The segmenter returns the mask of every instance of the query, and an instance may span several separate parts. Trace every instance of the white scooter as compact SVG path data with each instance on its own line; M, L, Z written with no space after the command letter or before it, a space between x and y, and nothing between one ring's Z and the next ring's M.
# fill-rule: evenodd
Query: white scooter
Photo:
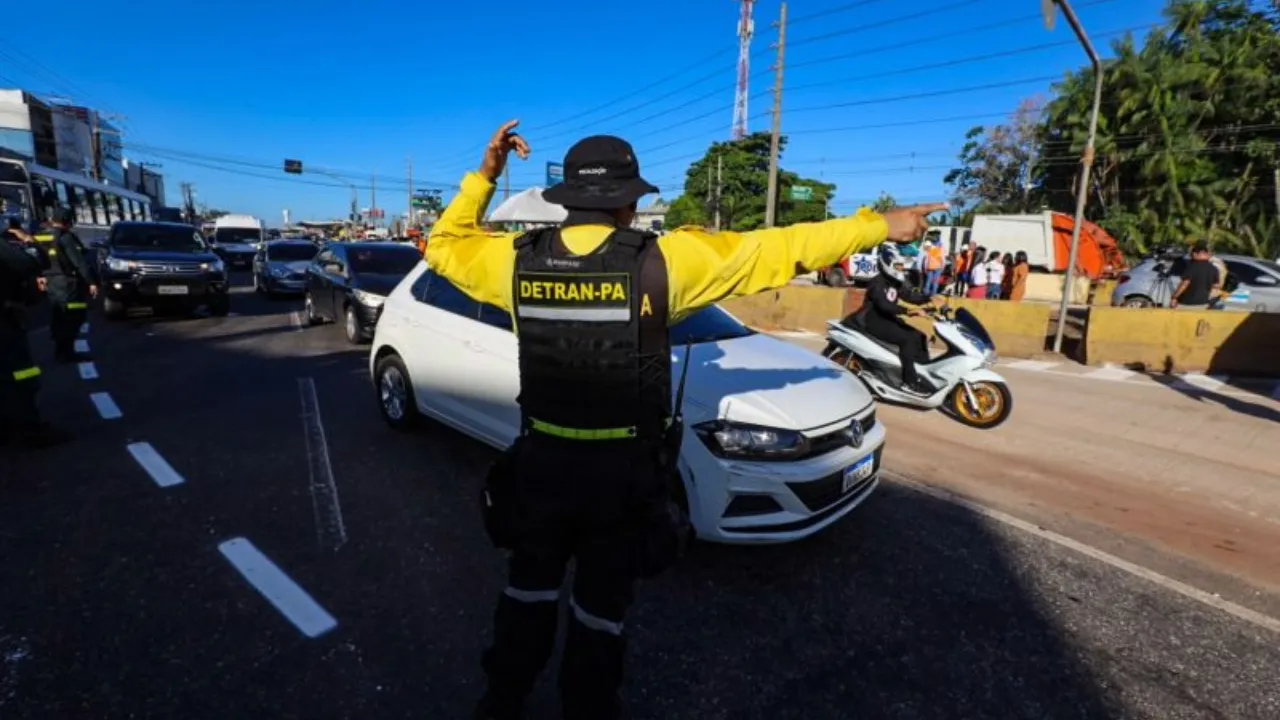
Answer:
M927 409L945 408L964 424L981 429L991 429L1003 423L1011 415L1012 397L1006 380L991 369L996 359L994 343L977 318L962 307L952 315L946 306L936 311L926 310L934 320L935 334L947 345L946 353L923 364L916 364L920 381L937 390L927 396L901 390L902 375L897 346L886 343L859 329L845 326L839 321L828 321L828 345L824 355L857 375L875 396L884 401Z

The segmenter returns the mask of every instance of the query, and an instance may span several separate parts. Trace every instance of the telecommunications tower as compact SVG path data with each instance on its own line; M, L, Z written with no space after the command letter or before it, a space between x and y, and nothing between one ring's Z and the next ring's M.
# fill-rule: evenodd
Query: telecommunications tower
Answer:
M740 42L739 58L737 68L737 79L732 130L732 138L735 140L743 138L747 133L750 63L750 45L754 33L753 12L754 0L740 0L741 10L738 26L738 35Z

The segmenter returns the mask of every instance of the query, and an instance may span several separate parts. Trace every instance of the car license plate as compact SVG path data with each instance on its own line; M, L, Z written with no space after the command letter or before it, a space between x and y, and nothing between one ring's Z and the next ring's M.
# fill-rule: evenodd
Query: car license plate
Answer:
M182 285L161 285L157 287L157 293L161 295L185 295L189 294L189 287Z
M842 489L842 494L851 490L854 486L872 475L875 467L873 455L860 461L856 464L846 469L843 476Z

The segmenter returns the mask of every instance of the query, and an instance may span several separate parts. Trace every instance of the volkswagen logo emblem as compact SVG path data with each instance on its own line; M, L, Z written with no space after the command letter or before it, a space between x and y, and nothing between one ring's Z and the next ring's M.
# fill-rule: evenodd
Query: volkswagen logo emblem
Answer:
M864 439L864 434L861 421L855 418L845 432L850 441L850 445L855 448L860 448Z

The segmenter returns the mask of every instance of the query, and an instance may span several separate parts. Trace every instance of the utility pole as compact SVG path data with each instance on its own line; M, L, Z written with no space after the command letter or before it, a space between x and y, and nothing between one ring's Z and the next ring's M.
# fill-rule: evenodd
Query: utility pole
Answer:
M407 235L408 228L412 226L414 217L413 200L413 167L411 157L407 158L408 180L408 202L406 220L406 226L403 231Z
M780 145L781 114L786 32L787 3L782 2L779 21L775 25L778 29L777 55L775 69L775 78L772 126L765 226L773 227L775 223L778 188L778 165Z
M1074 288L1075 268L1089 187L1090 172L1095 159L1095 144L1104 78L1100 59L1067 0L1050 0L1041 4L1047 30L1052 31L1056 12L1054 5L1059 6L1090 60L1095 77L1095 84L1086 145L1081 161L1081 167L1072 234L1064 283L1053 347L1054 353L1060 353L1067 319L1069 302Z
M1280 166L1273 170L1275 201L1277 216L1277 220L1280 220Z
M371 185L370 216L373 221L374 227L378 226L376 203L376 176L371 176Z
M510 193L509 164L504 166L503 176L504 184L504 201L510 198Z
M723 183L722 174L723 167L722 156L717 156L717 176L715 202L715 213L714 228L718 233L721 229L721 203Z

